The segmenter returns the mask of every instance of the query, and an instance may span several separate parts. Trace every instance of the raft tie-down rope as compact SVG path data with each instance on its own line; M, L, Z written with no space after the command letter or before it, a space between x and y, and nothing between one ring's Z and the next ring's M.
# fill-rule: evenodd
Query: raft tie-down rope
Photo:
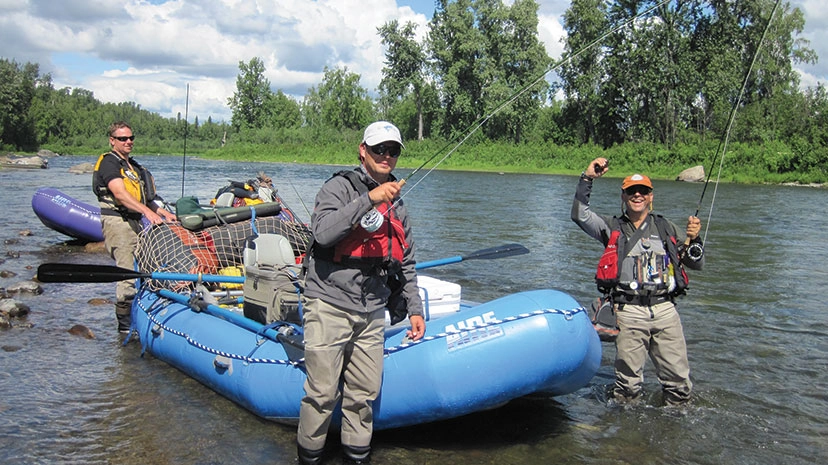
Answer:
M540 309L485 323L474 323L469 327L458 330L448 331L424 337L416 341L402 342L395 346L385 348L383 354L388 355L428 342L443 339L470 331L495 326L536 316L551 314L561 314L569 322L576 314L587 311L583 306L568 310L554 309ZM249 355L240 355L217 350L196 341L186 333L170 328L156 318L154 314L165 308L168 304L159 304L160 308L154 311L150 310L158 302L174 303L174 301L163 298L159 298L151 305L149 309L145 308L142 301L138 299L138 305L147 315L150 321L157 327L177 336L184 338L190 345L209 353L241 361L247 364L259 363L298 366L304 365L304 359L297 361L263 358L256 358ZM182 306L182 310L193 310ZM260 346L262 342L257 342L256 347Z
M154 325L151 331L159 329L183 338L192 346L211 354L241 361L247 364L252 364L256 363L299 366L304 364L302 360L296 362L288 360L252 357L249 355L240 355L222 351L212 348L201 343L194 339L186 333L167 326L161 321L157 319L155 314L166 308L168 304L160 303L158 310L151 310L156 303L162 302L173 303L175 301L159 298L148 309L144 306L142 301L138 301L139 307L146 313L148 318ZM195 311L187 307L183 306L182 310ZM257 343L256 348L262 344Z
M407 338L404 338L402 343L396 346L391 347L384 349L384 355L388 355L430 341L442 339L461 334L471 331L499 325L527 318L549 314L562 314L566 320L571 320L576 314L587 311L584 307L579 307L571 310L551 309L541 309L528 312L485 323L472 323L470 327L461 329L444 332L429 336L426 336L416 341L405 342ZM439 320L434 321L439 322Z

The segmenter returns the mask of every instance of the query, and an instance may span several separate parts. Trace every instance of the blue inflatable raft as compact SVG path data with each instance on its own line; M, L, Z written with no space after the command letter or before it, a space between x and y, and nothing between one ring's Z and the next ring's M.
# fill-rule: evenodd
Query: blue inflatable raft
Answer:
M564 395L584 387L598 370L601 359L601 343L585 310L570 295L554 290L536 290L512 294L489 302L473 305L464 303L459 311L427 323L426 337L414 343L404 341L405 331L387 331L383 383L380 396L374 404L374 424L376 429L387 429L448 419L500 406L514 399L533 393ZM295 326L266 327L235 312L213 305L202 304L197 310L188 306L189 296L162 289L157 291L142 288L133 305L133 321L144 350L164 361L262 418L288 424L297 424L305 377L301 348L301 333L286 337Z

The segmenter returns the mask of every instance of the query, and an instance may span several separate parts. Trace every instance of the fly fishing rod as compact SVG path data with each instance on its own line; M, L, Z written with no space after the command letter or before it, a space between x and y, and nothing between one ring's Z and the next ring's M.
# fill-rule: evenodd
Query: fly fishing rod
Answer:
M736 100L734 102L729 115L725 133L717 148L711 167L718 160L719 166L713 192L705 230L701 243L690 243L689 238L685 240L685 245L688 255L691 259L698 260L702 257L704 250L702 245L706 240L712 215L713 208L721 175L723 169L723 165L728 143L737 111L740 105L751 74L771 24L778 8L781 0L777 0L771 12L760 39L756 46L752 59L746 73ZM712 168L707 177L698 202L694 216L698 216L707 189L712 177Z
M189 84L186 85L185 110L185 118L184 141L182 163L182 178L181 193L181 197L184 197L185 180L186 166L186 150L187 146L188 124L188 113L189 91Z
M399 182L402 187L407 181L435 159L445 150L451 147L427 172L402 195L400 199L414 188L451 155L477 131L493 117L521 96L529 91L546 77L546 75L574 59L603 41L607 37L622 29L672 0L662 0L644 11L619 24L590 42L574 53L563 57L546 68L539 76L497 105L494 110L480 118L469 126L458 140L457 136L436 152L407 176Z
M394 201L390 208L386 211L386 215L413 189L429 175L450 156L454 153L478 130L492 118L522 95L529 91L546 77L548 73L556 70L564 64L576 58L591 48L602 42L605 38L628 26L640 18L648 14L672 0L661 0L661 1L642 12L622 22L590 42L574 53L563 57L559 60L551 64L536 78L501 102L490 112L483 116L467 127L461 136L456 136L427 159L418 167L401 180L397 181L401 187L445 151L445 154L412 185ZM383 223L383 215L375 207L364 215L360 223L367 230L372 231L377 229Z

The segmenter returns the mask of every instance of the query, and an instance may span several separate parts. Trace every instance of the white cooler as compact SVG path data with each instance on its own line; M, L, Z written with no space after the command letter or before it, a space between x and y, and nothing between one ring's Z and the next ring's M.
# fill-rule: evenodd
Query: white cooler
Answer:
M431 277L418 274L418 286L420 290L420 296L423 302L424 308L424 318L427 322L444 317L457 312L460 310L461 293L461 286L455 283L446 281ZM394 325L393 328L409 327L408 318ZM391 328L389 315L386 312L386 328Z

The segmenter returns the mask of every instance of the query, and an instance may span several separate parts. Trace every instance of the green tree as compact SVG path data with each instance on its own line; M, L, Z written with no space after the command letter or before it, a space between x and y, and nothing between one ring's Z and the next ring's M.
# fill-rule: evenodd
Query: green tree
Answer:
M267 107L270 117L269 126L278 129L289 129L301 127L302 122L300 104L295 100L286 95L282 90L278 90L277 92L271 95L269 102L267 102Z
M484 114L485 106L483 98L483 80L487 73L481 60L484 54L484 38L477 27L473 0L436 0L437 9L430 23L427 43L433 66L435 78L439 87L443 109L443 119L440 130L443 136L451 139L461 134Z
M424 131L423 109L424 101L423 89L427 85L425 77L426 58L423 46L415 40L416 24L409 22L401 28L397 20L393 20L378 28L378 32L386 49L385 60L385 65L382 71L383 77L380 86L385 98L390 102L389 106L404 101L410 94L416 108L417 132L416 136L418 140L422 140Z
M0 145L16 149L34 149L37 143L34 126L30 113L31 105L35 94L36 84L39 77L39 65L31 63L20 65L14 61L0 59Z
M372 102L368 95L368 91L360 85L360 76L355 73L349 72L347 68L330 69L325 66L323 80L317 88L310 88L303 103L303 113L306 124L319 130L343 130L347 129L358 130L367 125L373 117Z
M440 87L444 116L441 130L444 136L452 138L485 122L483 130L488 139L508 138L519 143L526 128L533 125L539 110L546 98L548 85L544 78L550 59L538 38L538 4L533 0L516 0L508 7L500 0L442 0L430 24L428 44L436 81Z
M484 69L487 74L484 82L483 95L486 105L485 116L490 118L484 129L489 139L509 138L516 143L521 142L526 128L532 125L538 116L538 112L545 100L549 86L544 77L551 61L538 37L538 4L533 0L515 0L509 8L499 0L478 0L476 4L478 13L478 24L484 39Z
M563 15L564 27L567 33L565 48L565 58L558 72L562 82L562 89L566 98L562 111L567 124L579 137L581 143L599 143L599 136L597 131L598 117L601 110L600 90L605 74L605 63L601 58L601 46L592 46L606 30L608 24L603 0L573 0L570 7Z
M264 76L265 66L260 58L254 57L247 64L240 60L239 65L240 72L236 81L236 92L227 100L232 112L231 123L236 130L253 129L260 129L266 125L266 105L272 97L272 93L268 79Z

